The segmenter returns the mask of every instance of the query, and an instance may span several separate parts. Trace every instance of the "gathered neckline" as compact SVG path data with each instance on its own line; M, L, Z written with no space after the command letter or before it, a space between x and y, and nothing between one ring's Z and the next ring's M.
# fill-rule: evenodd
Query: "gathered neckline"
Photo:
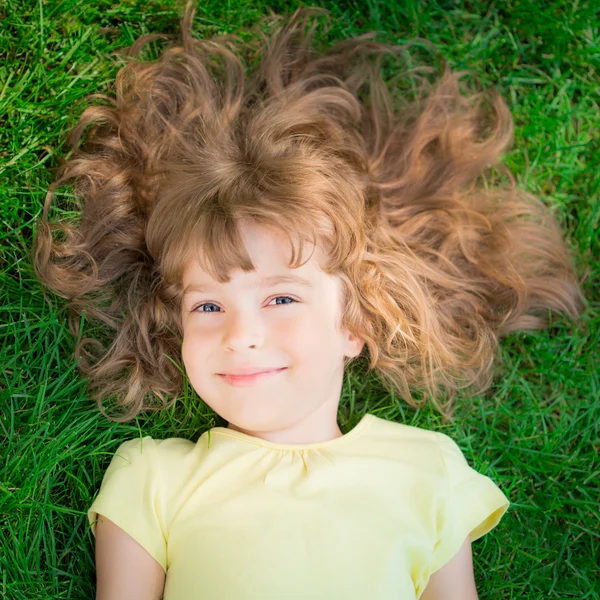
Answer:
M232 429L225 427L214 427L209 430L212 433L230 436L250 444L276 450L301 451L316 450L333 447L343 443L357 436L370 423L374 420L374 416L367 412L361 419L352 430L341 436L330 440L305 444L290 444L273 442Z

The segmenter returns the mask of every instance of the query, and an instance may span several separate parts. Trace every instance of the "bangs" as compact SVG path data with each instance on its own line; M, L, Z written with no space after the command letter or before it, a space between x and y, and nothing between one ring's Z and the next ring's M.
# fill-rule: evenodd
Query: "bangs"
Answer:
M167 285L174 286L178 296L182 293L184 269L189 260L193 260L216 281L223 283L230 282L232 271L241 270L245 272L254 271L255 267L247 250L241 231L241 225L245 222L251 222L283 236L287 240L291 252L287 267L294 270L309 261L317 246L322 249L328 263L320 266L326 273L336 272L336 266L330 258L336 254L335 226L326 215L308 212L305 204L302 211L291 209L286 203L286 209L273 213L273 207L265 207L270 202L254 203L252 210L240 209L234 214L223 211L221 206L209 201L192 219L179 219L165 240L161 260L162 277Z

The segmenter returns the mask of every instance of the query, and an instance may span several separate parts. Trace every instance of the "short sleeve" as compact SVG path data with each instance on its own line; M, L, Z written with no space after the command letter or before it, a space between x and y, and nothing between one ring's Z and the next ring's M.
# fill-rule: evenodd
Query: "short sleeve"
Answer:
M436 525L437 541L434 550L429 572L434 572L443 566L455 556L468 536L472 542L481 537L497 525L509 506L509 501L496 484L488 477L470 467L458 445L449 437L441 433L437 433L437 441L447 478L445 498L442 500Z
M106 471L98 494L88 511L88 519L95 536L95 525L98 515L103 515L112 521L141 545L166 571L167 561L166 539L162 527L163 519L159 509L160 482L157 473L157 452L155 440L148 436L143 438L126 441L119 447Z

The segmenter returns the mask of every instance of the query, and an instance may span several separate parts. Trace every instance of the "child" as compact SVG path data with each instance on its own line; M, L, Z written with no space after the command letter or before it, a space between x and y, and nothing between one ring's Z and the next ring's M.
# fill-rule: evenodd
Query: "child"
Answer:
M390 94L379 74L380 58L404 49L374 42L368 33L318 53L311 43L314 26L305 31L311 17L326 11L301 7L285 23L273 16L274 30L258 44L230 36L202 42L192 37L193 6L188 2L182 25L183 45L169 47L157 62L130 61L116 76L116 99L100 96L111 105L88 107L71 135L75 146L89 123L88 139L63 166L47 198L36 241L35 269L42 281L70 301L72 330L77 336L82 312L113 330L109 343L84 338L76 350L103 412L103 399L116 396L123 411L116 419L125 420L182 392L186 376L197 394L229 424L206 431L197 440L144 438L121 443L88 515L96 537L98 598L234 599L259 598L468 600L476 598L470 543L496 526L510 503L493 481L470 467L456 443L449 436L367 415L344 436L336 422L345 366L363 354L387 386L415 407L414 389L420 391L448 416L456 390L482 391L490 384L498 338L513 330L546 327L548 309L576 316L583 306L578 284L557 224L541 202L512 185L496 187L482 178L511 143L512 120L498 93L462 95L459 74L446 70L432 90L425 79L417 99L392 112ZM78 225L47 223L47 213L54 188L72 178L83 213ZM153 38L147 35L132 46L132 58ZM239 53L257 68L246 75Z

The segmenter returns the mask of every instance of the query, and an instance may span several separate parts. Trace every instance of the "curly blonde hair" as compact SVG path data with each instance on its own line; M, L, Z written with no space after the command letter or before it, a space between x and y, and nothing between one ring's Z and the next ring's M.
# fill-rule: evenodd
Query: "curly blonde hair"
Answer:
M417 94L394 111L390 91L380 75L382 57L403 55L408 48L373 41L373 31L317 52L313 39L318 17L329 14L323 8L299 8L288 19L272 14L256 28L260 34L248 43L233 34L200 41L191 34L195 9L189 0L182 21L182 46L173 40L156 61L134 60L146 43L169 35L143 35L132 45L116 78L116 98L94 93L105 103L87 107L68 138L75 153L61 164L47 195L34 244L34 267L39 280L68 301L70 330L79 338L82 316L109 326L106 344L100 334L79 340L75 352L102 411L105 398L115 396L124 413L114 420L128 420L145 408L168 406L167 397L181 394L185 376L181 366L181 269L192 252L202 250L209 272L220 282L228 281L231 269L254 270L237 227L245 217L285 233L293 248L291 268L299 266L304 242L318 243L328 255L327 273L339 275L343 284L343 326L364 341L370 370L413 407L419 405L410 391L418 389L446 416L458 389L480 393L490 386L498 338L514 330L547 327L548 308L574 317L582 310L583 297L556 220L541 201L517 187L509 171L496 163L512 142L512 119L505 103L495 90L462 93L461 81L467 73L450 71L446 66L434 82L412 73L421 83ZM48 210L55 189L70 180L82 211L79 223L48 222ZM493 166L508 175L509 185L489 184ZM88 140L79 145L86 126ZM243 62L255 65L248 74Z

